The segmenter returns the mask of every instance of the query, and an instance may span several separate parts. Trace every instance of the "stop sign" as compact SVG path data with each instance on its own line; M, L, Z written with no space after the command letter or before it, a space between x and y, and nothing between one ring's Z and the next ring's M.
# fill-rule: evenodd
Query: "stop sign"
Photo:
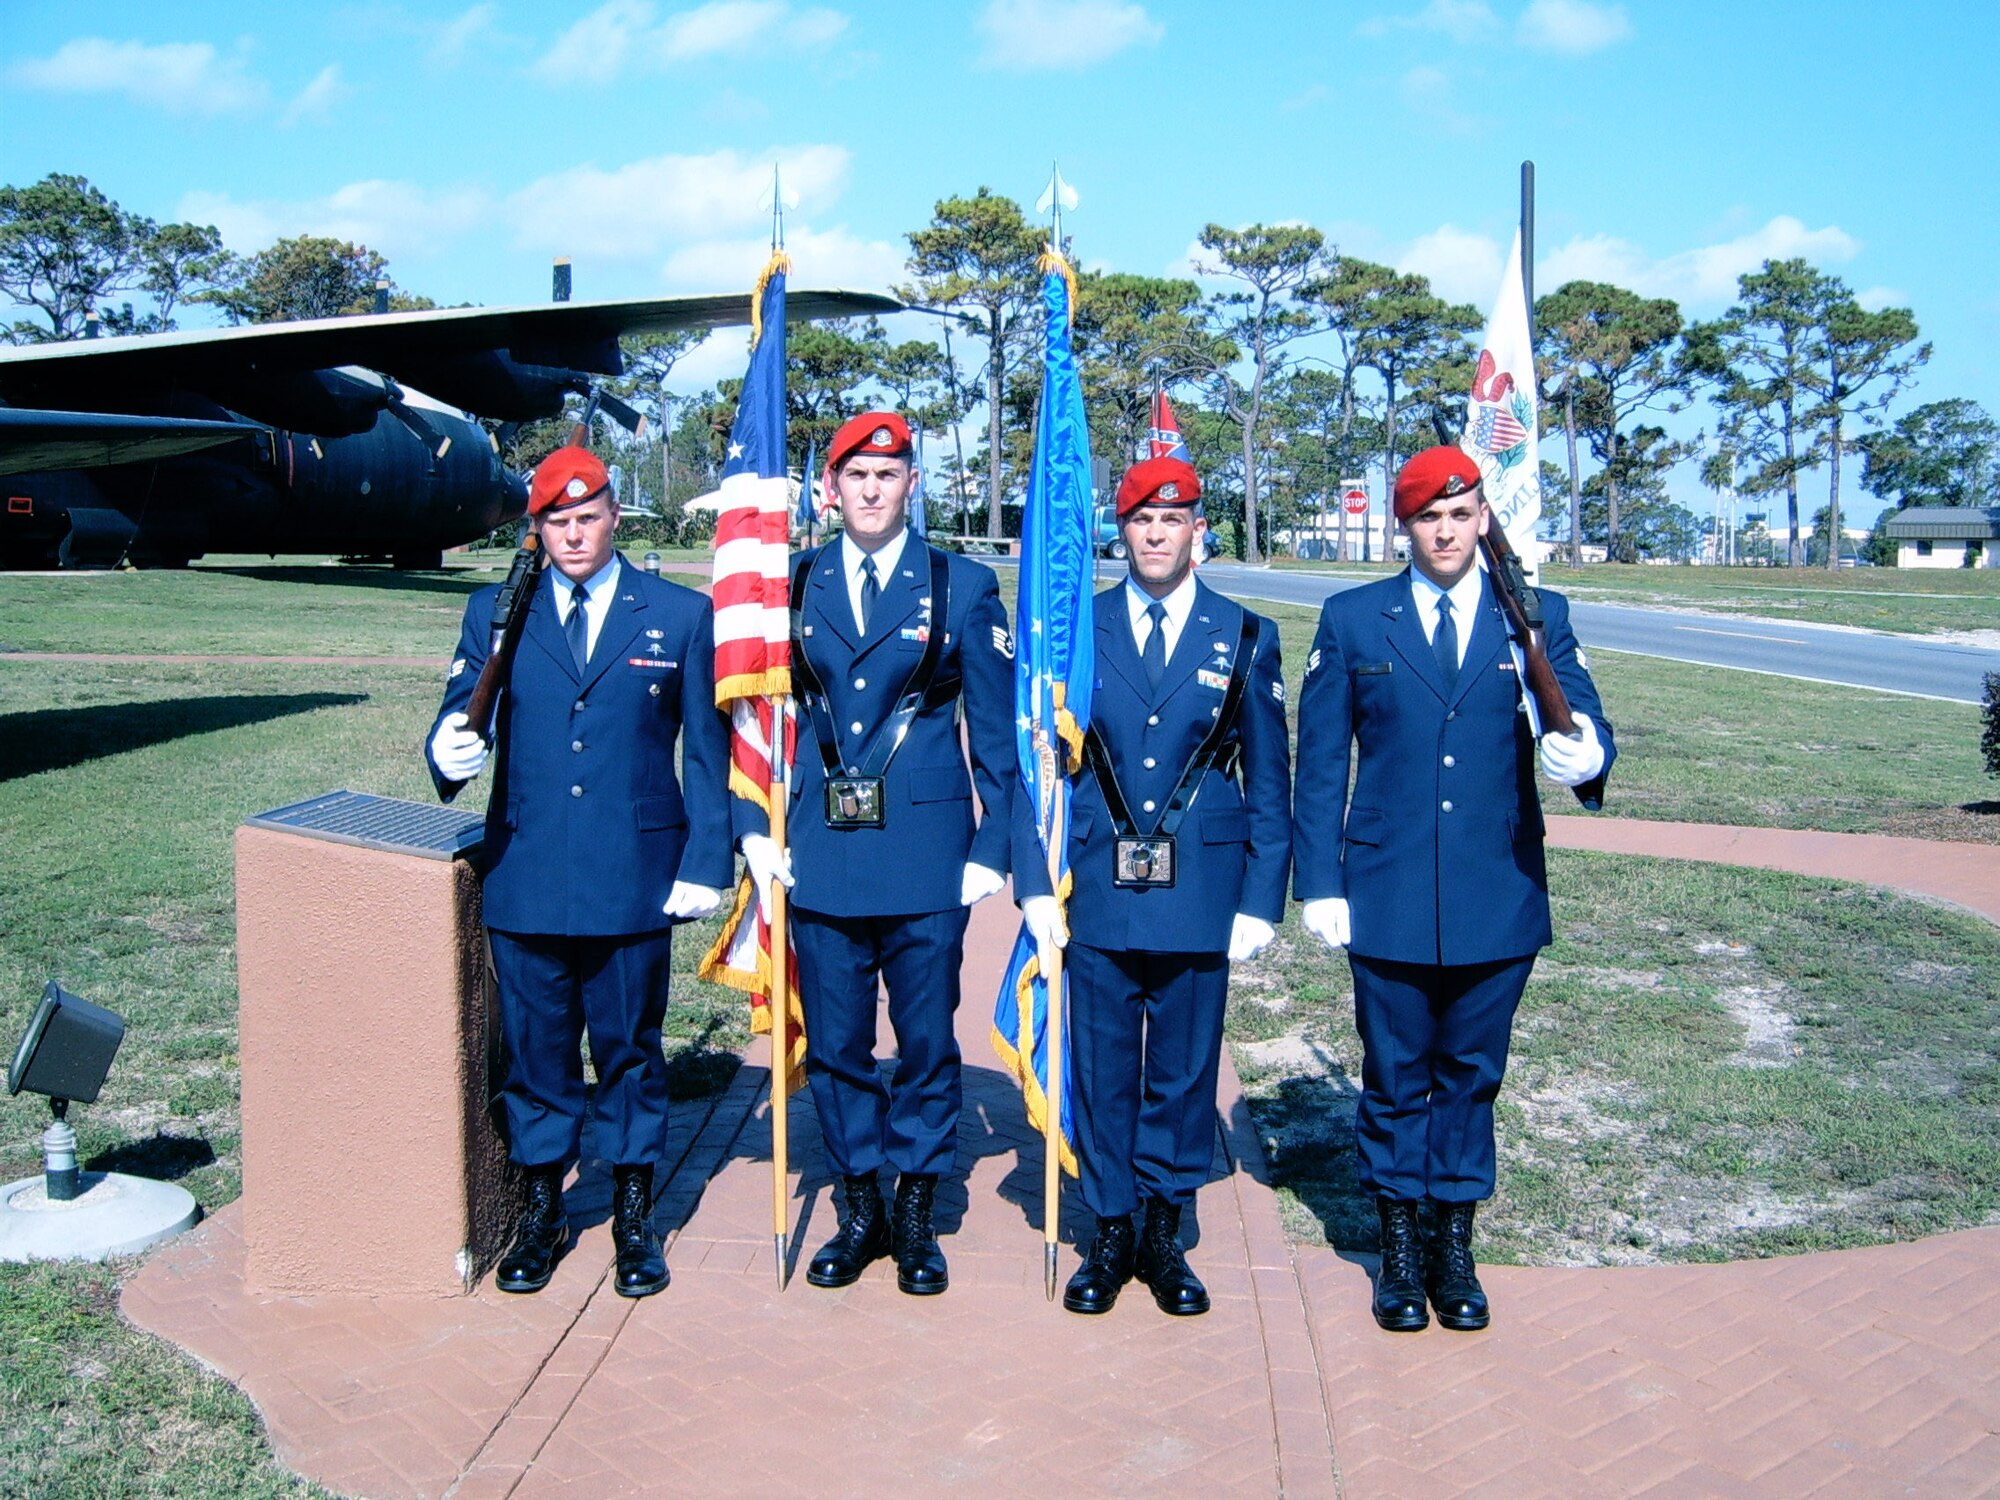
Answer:
M1345 510L1349 515L1364 515L1370 506L1366 488L1353 487L1344 490L1342 497Z

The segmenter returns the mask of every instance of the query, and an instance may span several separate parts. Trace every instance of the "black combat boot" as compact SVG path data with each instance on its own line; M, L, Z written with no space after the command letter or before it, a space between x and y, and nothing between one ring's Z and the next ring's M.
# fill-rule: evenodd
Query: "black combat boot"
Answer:
M1372 1306L1373 1315L1381 1329L1398 1332L1420 1331L1428 1326L1424 1284L1424 1256L1416 1203L1379 1198L1377 1203L1380 1223L1381 1261L1376 1281Z
M1135 1232L1130 1215L1099 1218L1096 1233L1083 1262L1066 1285L1062 1302L1067 1310L1088 1315L1108 1312L1113 1306L1123 1285L1133 1276Z
M563 1207L561 1184L563 1169L559 1163L524 1168L525 1200L513 1242L498 1264L495 1283L499 1290L512 1293L533 1293L547 1285L568 1238L568 1224Z
M667 1287L669 1277L659 1236L651 1225L653 1168L649 1165L635 1166L614 1166L614 1215L613 1236L616 1253L615 1290L619 1295L634 1298L652 1295Z
M1146 1200L1144 1223L1135 1258L1134 1275L1149 1287L1159 1309L1174 1316L1191 1316L1206 1313L1211 1305L1206 1289L1187 1264L1180 1239L1180 1208L1153 1197Z
M874 1174L843 1176L841 1182L846 1215L839 1230L816 1254L808 1266L807 1279L811 1285L828 1288L844 1287L856 1282L867 1265L888 1252L890 1243L888 1217Z
M1471 1243L1476 1204L1468 1203L1435 1203L1434 1230L1429 1243L1425 1285L1441 1327L1460 1331L1477 1331L1490 1324L1490 1306L1477 1276Z
M935 1174L903 1173L899 1179L892 1215L892 1241L899 1289L906 1294L922 1296L940 1294L948 1287L947 1265L933 1229L933 1199L937 1178Z

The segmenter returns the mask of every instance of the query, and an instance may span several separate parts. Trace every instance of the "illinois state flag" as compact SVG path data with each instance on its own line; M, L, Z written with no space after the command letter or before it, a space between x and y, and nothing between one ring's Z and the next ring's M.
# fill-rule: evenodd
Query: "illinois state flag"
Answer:
M771 811L774 783L787 783L796 752L796 722L791 707L789 588L791 502L786 462L785 343L785 258L774 254L753 293L753 347L717 494L719 505L713 575L716 703L731 714L730 789ZM700 977L743 991L751 997L753 1032L770 1032L772 995L780 988L772 958L772 930L759 911L746 875L720 937L698 966ZM788 1088L803 1082L804 1040L795 957L789 945L783 987L788 1019Z
M1522 275L1521 238L1517 229L1479 353L1460 446L1480 467L1485 498L1531 578L1537 570L1542 549L1536 533L1541 513L1538 422L1531 330Z

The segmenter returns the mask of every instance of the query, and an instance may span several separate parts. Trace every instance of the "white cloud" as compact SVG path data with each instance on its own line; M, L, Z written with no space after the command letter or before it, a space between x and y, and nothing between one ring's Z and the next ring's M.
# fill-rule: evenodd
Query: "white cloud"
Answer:
M653 7L648 0L612 0L570 26L530 70L549 84L603 82L615 77L652 22Z
M1632 36L1632 28L1622 5L1596 5L1587 0L1532 0L1518 22L1517 37L1523 45L1539 50L1579 56L1600 50Z
M340 64L329 64L281 111L278 122L283 127L290 127L304 120L323 121L328 118L333 105L350 96L355 91L342 80Z
M1876 284L1856 294L1856 300L1863 309L1873 313L1892 307L1908 308L1912 300L1900 289Z
M553 84L605 82L629 66L662 67L726 55L745 55L760 47L811 49L825 46L839 36L849 23L846 14L825 8L796 9L786 0L716 0L656 21L657 11L651 0L610 0L569 27L530 69L537 76Z
M587 251L594 256L618 259L650 258L675 245L752 229L767 220L772 162L775 157L789 198L795 192L806 215L830 204L847 183L851 156L842 146L814 145L749 156L728 149L700 156L662 155L607 170L588 164L547 176L509 196L505 215L516 227L516 243L557 253ZM560 215L546 211L557 202L563 206Z
M438 26L432 36L429 51L430 62L449 67L460 60L472 42L492 31L498 14L497 4L480 2Z
M1009 70L1079 69L1093 65L1137 44L1157 44L1165 34L1165 27L1150 18L1143 5L1115 0L989 0L973 23L985 42L982 65Z
M1491 301L1500 281L1506 248L1491 237L1446 224L1414 241L1395 261L1397 270L1428 276L1434 293L1450 301L1472 303L1483 308Z
M1860 251L1860 242L1836 226L1812 229L1794 217L1781 214L1755 230L1734 239L1653 259L1628 241L1605 235L1579 237L1538 257L1537 287L1551 289L1571 280L1591 280L1625 286L1644 295L1672 297L1685 307L1703 311L1719 309L1737 298L1739 276L1759 268L1767 259L1804 258L1817 264L1849 261Z
M794 264L789 282L800 287L882 291L905 277L904 253L887 241L863 239L843 227L823 231L787 226L787 252ZM768 234L707 240L676 249L661 266L661 281L670 291L711 292L750 287L769 256Z
M179 114L220 115L259 108L269 99L265 84L248 73L241 57L223 58L209 42L155 44L88 37L72 39L47 58L21 60L7 70L10 80L28 87L60 92L118 94L138 103L157 106Z
M1455 42L1465 44L1487 39L1500 31L1501 23L1485 0L1432 0L1415 15L1377 17L1364 20L1356 30L1363 36L1382 36L1398 30L1414 29L1443 35Z
M489 219L492 209L491 197L478 188L427 189L409 182L374 179L348 184L323 197L296 201L268 200L240 202L223 193L192 192L182 197L175 212L183 221L216 226L231 249L247 251L263 248L280 238L310 234L346 240L380 252L390 259L430 254Z

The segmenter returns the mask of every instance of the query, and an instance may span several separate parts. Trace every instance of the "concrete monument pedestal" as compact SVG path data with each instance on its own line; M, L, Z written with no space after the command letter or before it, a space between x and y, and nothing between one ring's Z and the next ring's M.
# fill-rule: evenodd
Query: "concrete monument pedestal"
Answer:
M493 1014L477 872L479 813L349 793L335 793L251 819L237 833L236 854L246 1289L259 1294L461 1295L471 1289L503 1247L515 1216L517 1188L488 1103L498 1084L492 1047Z

